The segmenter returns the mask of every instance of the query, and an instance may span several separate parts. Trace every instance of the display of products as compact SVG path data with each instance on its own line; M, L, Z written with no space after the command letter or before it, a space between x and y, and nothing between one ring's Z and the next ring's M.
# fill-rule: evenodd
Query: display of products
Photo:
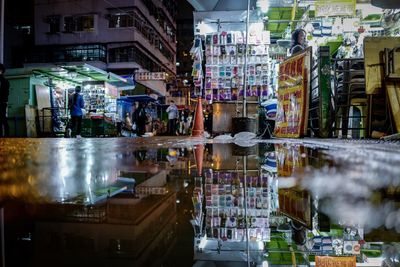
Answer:
M105 106L105 90L103 87L97 86L91 86L93 87L85 88L82 92L85 103L85 107L89 110L100 110L104 110Z
M247 47L247 66L245 70L246 55L245 32L233 32L211 33L206 35L205 42L205 55L206 59L205 74L205 82L204 86L206 99L212 101L236 100L239 96L243 96L244 75L246 70L247 88L246 94L249 96L259 96L268 91L269 77L269 57L268 53L269 45L269 31L262 31L255 33L249 33L249 43Z
M85 109L88 111L96 112L97 113L101 112L110 113L115 113L116 111L116 99L107 95L105 87L102 85L91 85L89 86L85 86L83 91L82 92L85 104Z
M269 177L252 176L246 177L246 182L242 176L237 173L227 172L210 172L206 174L205 181L206 233L209 238L220 238L226 241L235 241L237 242L244 241L246 237L246 219L247 221L248 234L250 239L260 241L269 241L270 237L269 219L270 211L270 196ZM243 186L246 183L246 188Z
M194 39L194 44L190 51L190 53L192 57L194 62L193 63L192 71L193 81L195 88L198 93L202 91L203 87L203 75L202 62L203 58L202 39L198 36Z

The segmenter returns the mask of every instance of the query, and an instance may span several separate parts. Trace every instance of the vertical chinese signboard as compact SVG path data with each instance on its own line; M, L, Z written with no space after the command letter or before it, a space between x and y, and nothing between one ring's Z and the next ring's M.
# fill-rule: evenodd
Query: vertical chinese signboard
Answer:
M280 64L279 71L278 96L278 105L274 135L280 137L298 138L303 136L307 133L308 112L310 77L311 56L312 52L310 47L303 52L287 59L287 60Z

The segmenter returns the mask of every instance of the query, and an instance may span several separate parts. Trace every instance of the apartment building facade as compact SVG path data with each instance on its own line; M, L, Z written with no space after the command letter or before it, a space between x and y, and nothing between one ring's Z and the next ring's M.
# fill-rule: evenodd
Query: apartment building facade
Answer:
M30 59L31 62L39 63L76 62L85 62L105 70L128 76L140 72L165 72L170 79L176 77L176 1L172 0L75 0L71 1L59 0L35 0L35 51ZM165 82L156 81L152 83L148 80L146 85L160 95L165 95Z

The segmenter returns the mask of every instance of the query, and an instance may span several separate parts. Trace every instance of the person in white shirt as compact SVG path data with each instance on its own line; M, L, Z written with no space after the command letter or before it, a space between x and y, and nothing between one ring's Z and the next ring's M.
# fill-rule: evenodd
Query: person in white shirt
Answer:
M171 99L170 104L166 111L168 114L168 134L171 135L176 135L176 123L178 116L178 109L173 100L172 101Z

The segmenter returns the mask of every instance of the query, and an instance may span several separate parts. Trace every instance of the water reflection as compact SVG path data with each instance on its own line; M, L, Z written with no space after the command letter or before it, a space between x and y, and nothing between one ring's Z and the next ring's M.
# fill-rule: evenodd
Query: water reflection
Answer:
M262 266L278 264L295 265L309 265L319 255L340 256L355 256L358 262L374 262L398 265L399 257L398 243L400 230L398 196L399 170L393 167L393 160L387 159L388 154L332 150L292 143L262 143L247 147L230 144L163 145L155 144L137 144L128 139L88 140L20 140L0 140L0 200L5 211L7 266L73 266L77 265L102 266L213 266L228 262L237 266Z

